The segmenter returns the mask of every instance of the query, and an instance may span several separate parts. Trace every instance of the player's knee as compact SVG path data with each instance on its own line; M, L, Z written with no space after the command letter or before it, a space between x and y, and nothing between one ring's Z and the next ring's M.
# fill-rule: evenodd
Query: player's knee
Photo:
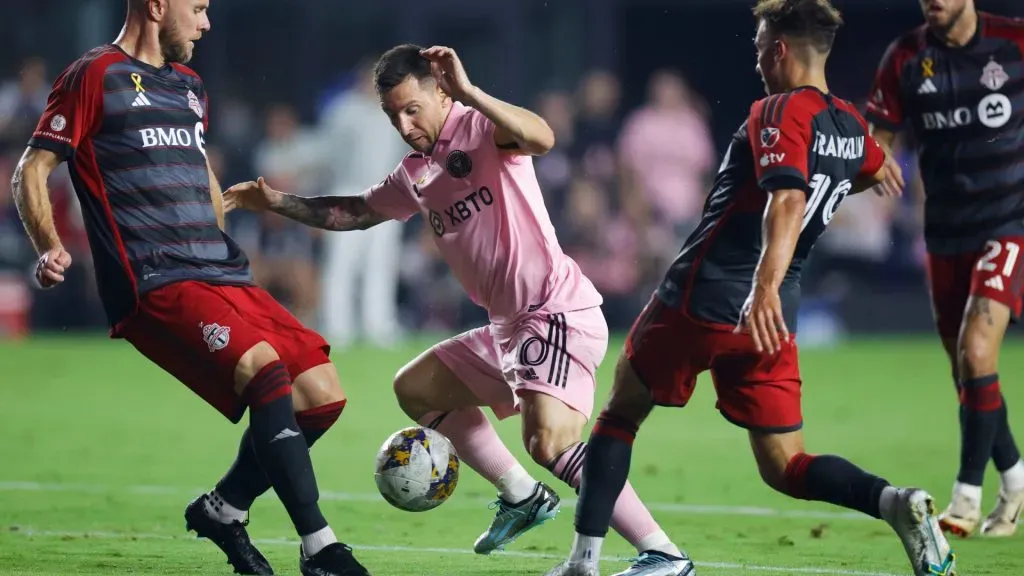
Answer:
M401 409L413 420L417 420L425 414L431 411L429 404L424 396L424 382L418 377L414 365L407 365L400 369L394 377L393 387L396 398Z
M801 462L800 455L804 453L802 435L798 432L782 434L775 434L753 431L750 435L755 458L760 476L766 485L781 493L799 498L799 482L794 480L794 471L800 472L799 467L794 467L794 463Z
M654 406L652 396L649 389L642 383L626 357L621 355L617 364L613 388L603 413L625 419L638 425L649 415Z
M998 348L984 335L968 330L961 337L959 347L959 358L960 378L965 379L981 377L996 372Z
M330 405L344 404L347 400L341 385L337 370L333 363L327 363L312 368L299 375L293 383L293 397L296 411L302 411Z
M542 466L547 466L558 458L569 446L580 441L580 432L574 430L543 427L527 431L524 438L527 450L534 462Z
M244 353L237 363L234 371L235 391L241 396L260 372L267 366L280 361L277 351L268 343L264 341L257 344Z
M758 466L759 475L765 484L778 492L789 495L791 491L786 480L786 462L782 462L777 459L772 459L763 462L759 461Z

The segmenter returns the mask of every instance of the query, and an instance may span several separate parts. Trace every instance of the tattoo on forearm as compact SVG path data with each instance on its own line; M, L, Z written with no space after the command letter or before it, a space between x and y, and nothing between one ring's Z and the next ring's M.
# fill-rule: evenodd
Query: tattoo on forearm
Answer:
M277 213L312 227L338 231L369 228L381 222L381 217L368 206L364 198L356 196L326 196L307 198L286 194L281 201L273 210Z

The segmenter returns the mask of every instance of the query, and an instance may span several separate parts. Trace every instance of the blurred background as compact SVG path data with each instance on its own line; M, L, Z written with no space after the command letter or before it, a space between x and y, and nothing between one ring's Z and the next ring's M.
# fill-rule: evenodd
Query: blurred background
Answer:
M224 187L263 174L274 187L302 195L355 194L385 177L407 150L378 107L368 71L378 54L397 43L445 44L458 50L472 81L493 95L539 112L556 131L558 147L534 162L562 245L603 293L607 318L614 331L626 331L695 222L727 141L763 92L754 68L752 2L744 0L517 0L499 3L459 0L348 2L333 0L212 0L212 32L198 44L193 67L204 77L211 99L210 158ZM338 348L359 341L389 347L420 331L450 333L487 322L485 313L469 302L438 256L421 219L383 225L366 232L322 234L276 217L231 213L229 233L249 252L258 282L279 297L301 319L319 328ZM33 332L106 330L90 267L88 247L76 200L65 172L56 173L50 185L58 227L76 262L65 285L47 293L32 289L28 280L35 256L24 235L6 183L43 108L52 80L84 51L115 38L123 21L124 0L1 0L0 71L0 337L17 338ZM921 194L914 155L901 144L900 157L910 184L904 199L895 203L866 194L847 200L818 245L805 280L800 336L806 344L828 344L851 334L932 332L922 266ZM875 69L889 41L922 22L915 0L838 0L848 24L839 35L829 69L832 92L863 105ZM1024 16L1020 0L978 0L978 8L1005 15Z

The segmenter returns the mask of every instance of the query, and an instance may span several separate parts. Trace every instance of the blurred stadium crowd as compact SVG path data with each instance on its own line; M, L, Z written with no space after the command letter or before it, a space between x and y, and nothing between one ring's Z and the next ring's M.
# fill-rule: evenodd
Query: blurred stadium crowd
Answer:
M677 70L662 69L648 76L645 102L629 110L622 105L620 78L601 69L585 73L573 90L543 91L527 104L543 116L554 129L559 143L551 153L534 161L563 249L575 259L605 297L605 311L612 330L626 330L697 220L721 156L710 133L708 103ZM426 330L447 332L486 322L484 312L469 302L434 249L429 229L418 217L405 225L393 222L363 232L321 233L273 215L231 213L228 232L249 253L258 282L284 301L299 318L318 327L339 346L362 338L383 346L396 342L404 333ZM214 100L208 155L224 187L262 174L277 189L305 195L355 194L381 180L408 150L380 111L372 86L372 60L366 59L320 105L315 122L303 123L297 111L286 102L257 110L240 100ZM910 183L903 200L896 204L867 193L847 200L820 243L804 288L807 295L836 300L859 284L878 288L918 281L922 265L920 189L912 156L902 152ZM8 184L0 186L0 333L76 329L103 330L104 322L90 269L88 241L65 167L50 182L57 226L77 264L60 290L39 292L28 282L35 255L23 232ZM6 184L45 104L55 71L41 58L28 58L17 75L0 82L0 181Z

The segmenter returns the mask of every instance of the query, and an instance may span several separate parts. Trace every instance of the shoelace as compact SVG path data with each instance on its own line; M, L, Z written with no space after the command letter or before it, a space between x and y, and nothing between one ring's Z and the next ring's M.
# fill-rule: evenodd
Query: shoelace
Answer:
M526 514L514 506L511 506L502 500L500 498L488 505L488 509L491 510L498 509L497 515L505 513L511 513L521 515Z
M641 567L652 566L672 562L672 561L662 556L646 554L641 554L640 556L632 558L628 560L633 566Z

